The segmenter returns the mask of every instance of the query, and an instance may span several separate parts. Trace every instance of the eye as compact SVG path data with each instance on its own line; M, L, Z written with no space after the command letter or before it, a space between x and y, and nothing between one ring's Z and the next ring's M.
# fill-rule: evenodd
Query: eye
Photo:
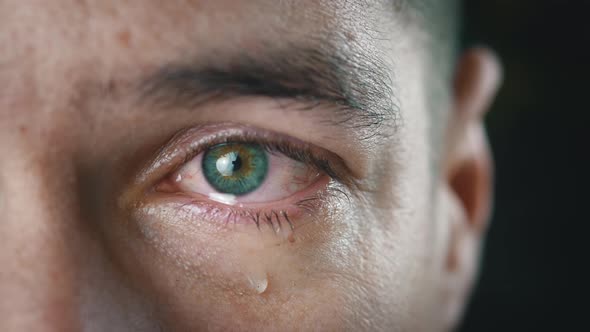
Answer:
M282 200L304 190L323 178L328 177L313 166L291 158L279 152L271 152L261 145L253 143L230 142L216 145L209 148L199 154L171 175L170 179L157 188L159 191L179 193L195 196L203 196L209 199L227 204L244 203L268 203Z

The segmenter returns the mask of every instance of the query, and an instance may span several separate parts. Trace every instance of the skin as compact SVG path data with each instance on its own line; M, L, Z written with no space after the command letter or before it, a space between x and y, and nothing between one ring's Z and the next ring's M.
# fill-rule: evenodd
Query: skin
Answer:
M454 79L443 79L446 98L432 102L432 75L443 75L432 68L425 34L407 13L385 9L384 4L346 1L101 1L28 1L0 0L0 287L0 331L42 331L349 330L430 331L451 329L459 320L477 268L478 255L490 212L491 163L481 120L500 82L500 69L493 55L482 49L468 51L457 63ZM181 210L170 207L159 197L145 196L145 191L167 175L155 166L171 163L168 153L157 154L170 138L185 128L201 128L197 138L221 128L217 125L270 131L312 144L343 161L356 185L339 185L344 194L328 194L309 211L294 216L295 230L281 229L278 235L265 225L259 230L251 223L226 227L197 208ZM291 44L322 48L330 42L335 50L349 48L352 55L363 50L379 60L392 83L384 105L395 105L395 119L378 128L345 125L329 101L311 109L281 105L299 100L269 98L263 95L228 96L187 107L163 107L136 91L136 82L170 63L213 63L219 59L263 56L274 48L289 49ZM445 112L446 123L432 123L432 112ZM442 130L437 140L434 127ZM385 30L388 38L378 38Z

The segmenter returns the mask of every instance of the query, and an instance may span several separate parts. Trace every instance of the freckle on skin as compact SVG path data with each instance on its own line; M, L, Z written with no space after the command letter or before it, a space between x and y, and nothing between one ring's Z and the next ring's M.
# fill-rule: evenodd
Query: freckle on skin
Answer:
M117 33L117 38L121 46L125 48L129 48L131 43L131 34L129 30L122 30Z
M26 126L22 125L20 126L19 127L19 132L23 135L25 135L27 133L28 129Z
M344 34L347 40L348 41L353 42L351 41L356 41L356 38L354 34L348 31L347 31L345 32L344 33Z

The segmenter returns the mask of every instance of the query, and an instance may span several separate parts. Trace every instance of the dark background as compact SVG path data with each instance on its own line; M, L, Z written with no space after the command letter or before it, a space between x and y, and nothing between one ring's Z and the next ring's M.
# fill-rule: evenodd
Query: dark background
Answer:
M488 237L480 279L461 331L590 331L590 299L585 296L588 280L585 269L590 262L590 234L589 230L590 184L588 180L590 149L590 70L590 0L567 1L503 0L466 0L464 8L464 37L466 45L486 44L498 52L505 66L505 82L487 122L496 162L496 202L495 213Z

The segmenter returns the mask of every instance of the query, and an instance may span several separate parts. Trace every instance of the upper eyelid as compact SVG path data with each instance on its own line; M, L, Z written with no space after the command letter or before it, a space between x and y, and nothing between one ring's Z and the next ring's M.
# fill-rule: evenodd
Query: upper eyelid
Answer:
M158 150L154 159L141 171L137 181L145 183L147 179L162 178L173 173L206 149L218 144L230 142L251 143L259 144L272 151L283 154L293 159L308 163L314 162L312 166L320 169L336 180L348 185L355 183L354 177L342 158L331 152L306 142L278 133L249 126L225 123L225 124L202 125L183 130L174 135L163 147ZM292 151L276 149L279 145L291 147ZM301 153L302 160L292 153Z
M190 151L186 156L181 166L208 149L220 144L229 143L258 144L269 153L274 154L280 154L297 161L302 162L327 174L339 182L343 181L344 176L340 174L332 167L328 158L322 158L312 151L313 150L308 143L299 143L298 146L289 145L289 140L282 140L274 141L270 139L261 139L255 136L246 135L244 136L230 136L224 137L218 142L213 140L201 146L197 149Z

